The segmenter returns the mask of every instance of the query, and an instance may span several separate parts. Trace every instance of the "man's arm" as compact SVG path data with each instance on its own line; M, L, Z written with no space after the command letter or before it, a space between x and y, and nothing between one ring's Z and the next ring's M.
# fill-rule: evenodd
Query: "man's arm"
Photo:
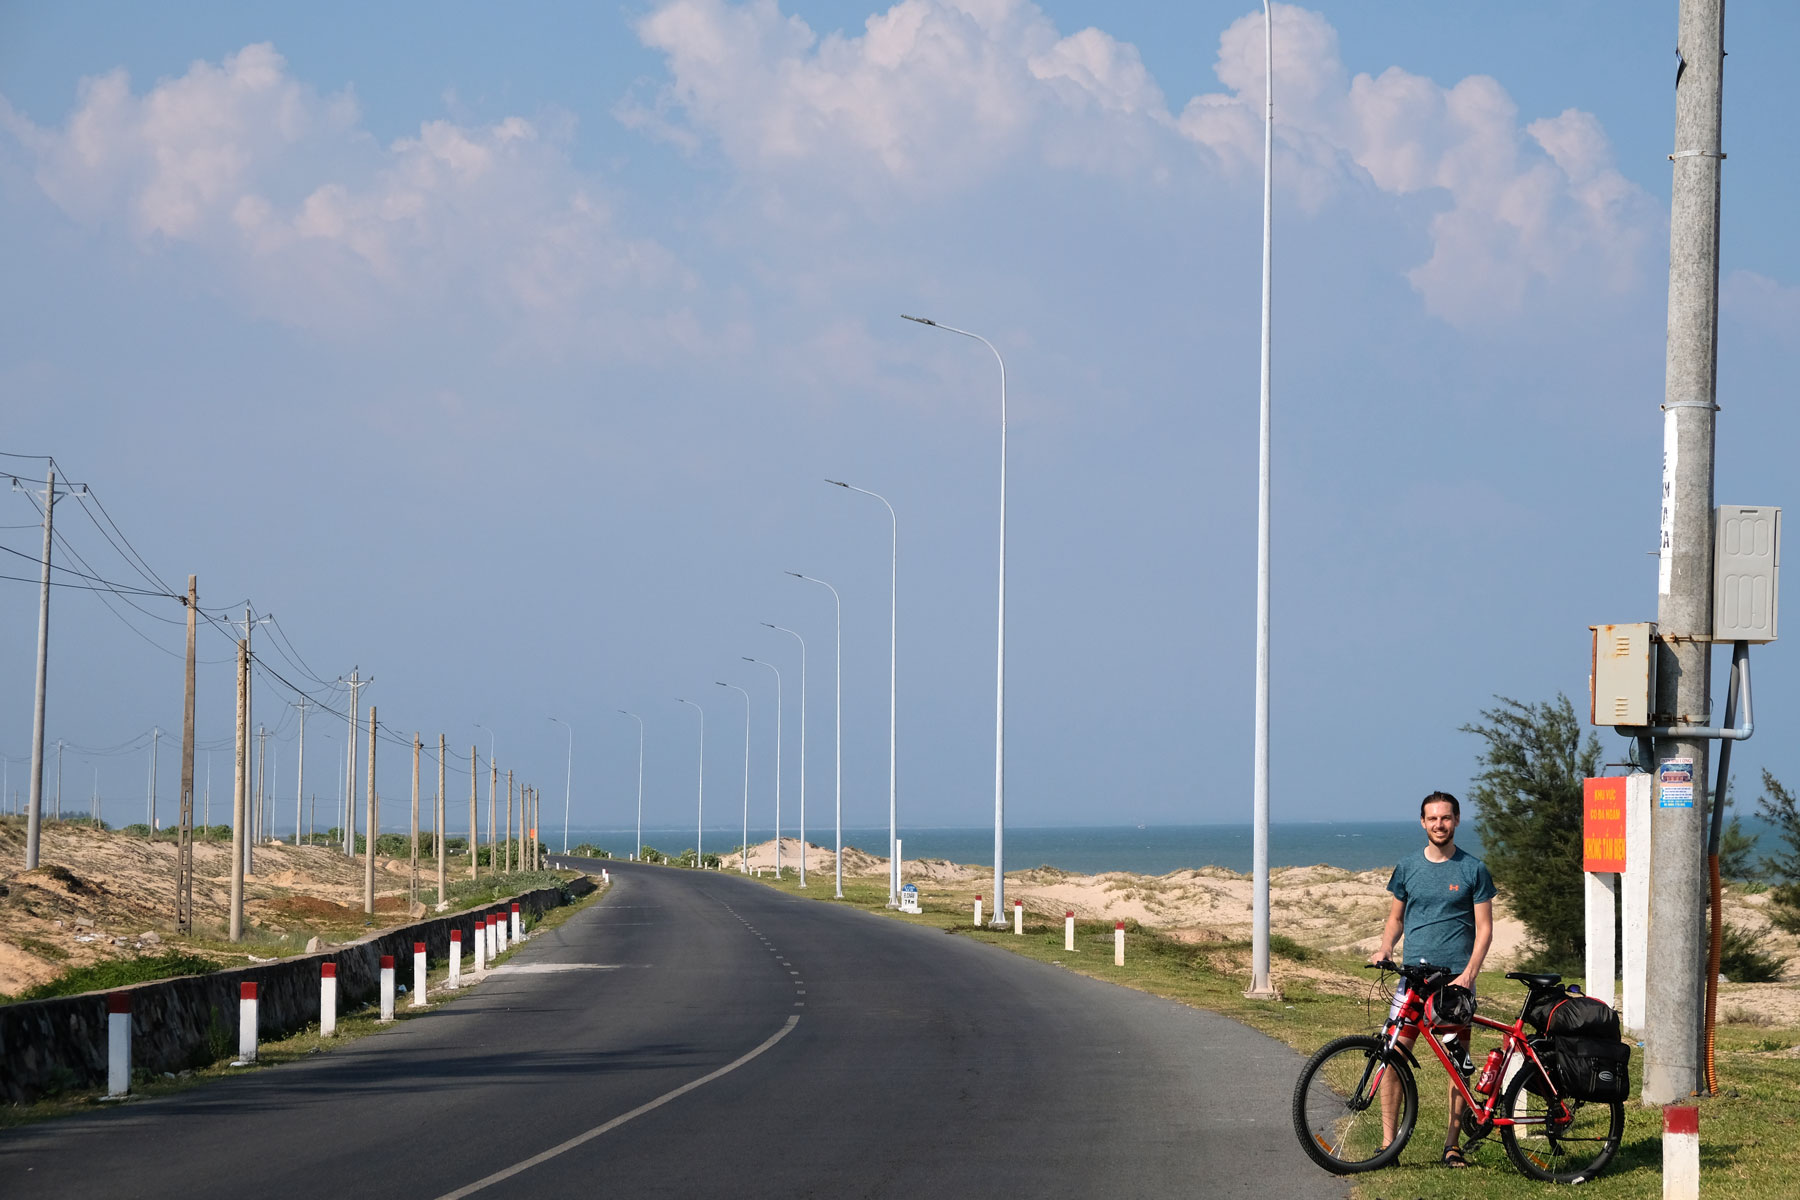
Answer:
M1403 931L1404 902L1396 898L1392 900L1379 947L1370 957L1369 961L1373 963L1392 958L1393 950ZM1478 946L1484 954L1487 944L1479 939L1479 922L1478 924Z
M1474 907L1475 933L1474 945L1466 970L1453 981L1462 986L1472 988L1491 944L1493 933L1492 900L1477 903Z

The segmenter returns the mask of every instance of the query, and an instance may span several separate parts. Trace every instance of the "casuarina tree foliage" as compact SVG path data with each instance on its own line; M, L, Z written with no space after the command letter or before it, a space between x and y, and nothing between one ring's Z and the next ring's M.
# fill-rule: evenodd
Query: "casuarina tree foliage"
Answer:
M1800 934L1800 807L1795 796L1766 767L1762 772L1763 795L1759 799L1759 814L1773 827L1781 847L1762 860L1762 870L1772 884L1767 912L1771 923L1788 932Z
M1530 939L1523 965L1580 973L1585 951L1585 909L1583 874L1583 779L1597 773L1601 755L1598 739L1590 733L1583 742L1582 727L1566 695L1559 693L1555 700L1534 705L1496 696L1497 706L1482 712L1480 721L1461 728L1482 738L1485 744L1470 794L1484 859L1511 911L1526 927Z

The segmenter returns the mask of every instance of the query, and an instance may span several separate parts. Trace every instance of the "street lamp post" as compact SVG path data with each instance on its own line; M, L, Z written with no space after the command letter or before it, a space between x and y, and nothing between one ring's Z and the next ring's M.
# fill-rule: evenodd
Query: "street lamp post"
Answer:
M896 738L897 620L897 516L890 502L880 494L838 480L825 480L831 484L881 500L890 513L891 531L890 604L890 749L889 756L890 810L890 907L897 907L900 887L898 857L894 852L897 841Z
M740 869L742 873L748 873L748 808L750 745L750 696L745 688L715 680L716 685L738 691L744 696L745 710L745 733L743 779L743 834L742 851L740 855Z
M836 898L842 898L841 770L841 601L835 588L825 581L796 572L787 572L796 578L816 583L830 591L834 598L835 745L834 754L834 807L836 831ZM804 847L804 805L802 811L802 838ZM890 897L890 907L897 906L897 900ZM893 849L890 845L890 861Z
M495 756L496 738L493 730L480 723L475 723L474 727L488 733L490 737L490 782L488 812L488 824L490 859L490 866L499 873L494 827L497 784L497 764ZM472 846L472 854L477 853L477 848ZM510 827L507 836L510 838Z
M776 878L780 879L781 863L781 843L780 810L782 734L782 684L779 669L772 664L747 656L741 656L744 661L765 666L774 673L777 685L777 715L775 773L775 860Z
M804 640L796 631L763 621L763 626L793 635L800 644L802 675L800 729L800 751L801 773L800 801L801 821L800 887L806 887L805 872L807 849L805 837L805 813L807 765L806 746L807 719L806 714L807 678L807 658Z
M1004 360L993 344L979 334L941 324L931 319L902 314L904 319L980 341L993 353L1000 367L1000 489L996 701L994 914L990 925L996 928L1005 928L1003 848L1004 806L1005 651L1006 581L1006 475L1007 453L1006 380Z
M1271 228L1273 99L1272 90L1272 17L1265 0L1265 144L1261 362L1260 389L1258 548L1253 803L1253 882L1252 979L1246 997L1260 999L1276 998L1270 975L1270 883L1268 857L1270 806L1270 672L1271 510Z
M563 853L567 854L569 850L569 816L572 779L572 726L558 718L551 716L549 721L563 725L568 735L568 745L566 759L565 798L565 823Z
M636 844L633 861L641 861L642 827L643 775L644 749L644 726L640 716L625 710L614 710L637 721L639 729L638 750Z
M703 866L702 828L703 812L704 754L704 734L705 720L703 707L692 701L677 697L678 702L690 705L700 714L699 752L698 763L696 859L695 864L696 870Z

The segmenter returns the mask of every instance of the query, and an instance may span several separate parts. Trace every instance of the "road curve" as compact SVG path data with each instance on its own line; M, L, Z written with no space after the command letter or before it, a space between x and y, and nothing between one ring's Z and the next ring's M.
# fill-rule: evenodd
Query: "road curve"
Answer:
M639 1196L848 1197L1345 1196L1345 1182L1319 1172L1298 1151L1288 1121L1288 1099L1301 1059L1282 1045L1237 1023L929 929L777 892L736 876L610 862L615 886L599 903L527 943L508 964L455 1003L310 1060L0 1135L0 1175L8 1198L386 1195L494 1200L605 1188Z

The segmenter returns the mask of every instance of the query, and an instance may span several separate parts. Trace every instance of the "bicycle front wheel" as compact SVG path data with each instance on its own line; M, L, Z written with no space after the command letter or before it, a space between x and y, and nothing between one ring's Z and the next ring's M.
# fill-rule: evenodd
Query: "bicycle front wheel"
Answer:
M1506 1154L1518 1170L1532 1178L1555 1183L1579 1183L1592 1178L1607 1166L1620 1146L1625 1116L1621 1102L1590 1102L1548 1099L1525 1089L1529 1066L1517 1073L1502 1095L1498 1114L1542 1123L1501 1126L1501 1138Z
M1305 1152L1316 1164L1336 1174L1360 1173L1385 1167L1397 1159L1413 1130L1418 1108L1417 1087L1410 1068L1397 1051L1389 1058L1379 1037L1353 1034L1326 1044L1306 1063L1295 1087L1292 1111L1295 1130ZM1392 1089L1397 1101L1393 1138L1384 1146L1381 1090Z

